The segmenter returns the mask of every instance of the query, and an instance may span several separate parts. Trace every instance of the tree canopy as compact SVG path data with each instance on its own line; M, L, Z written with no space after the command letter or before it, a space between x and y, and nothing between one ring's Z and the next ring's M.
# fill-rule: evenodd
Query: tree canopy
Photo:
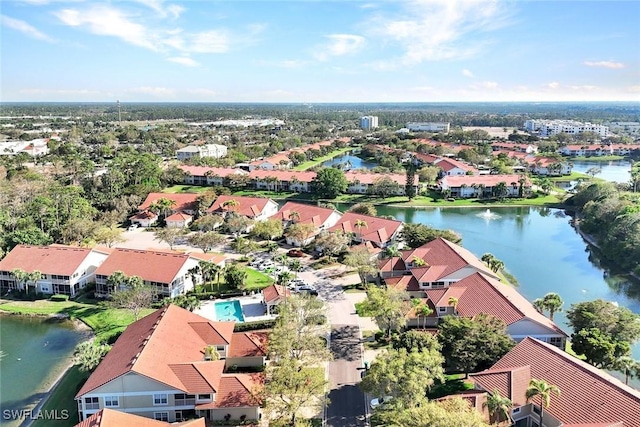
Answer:
M336 168L323 168L318 171L316 176L312 182L313 191L317 197L332 199L345 192L348 186L348 182L343 171Z
M399 236L407 243L407 245L412 248L416 248L421 246L440 237L441 237L459 245L462 240L462 236L451 230L440 230L432 228L423 224L415 223L409 223L405 224Z

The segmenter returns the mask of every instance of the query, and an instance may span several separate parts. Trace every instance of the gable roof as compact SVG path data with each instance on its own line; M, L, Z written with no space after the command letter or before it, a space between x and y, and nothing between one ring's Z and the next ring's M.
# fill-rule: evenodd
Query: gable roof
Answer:
M544 380L560 389L562 394L552 396L551 405L544 410L566 425L579 425L602 424L608 426L623 422L625 427L640 427L640 392L624 384L617 379L553 346L529 337L519 343L494 365L491 369L472 375L477 384L486 389L492 385L484 379L495 371L513 370L529 365L531 377ZM521 394L513 399L518 403L526 401L526 397ZM498 388L500 392L506 394L506 390Z
M233 334L232 337L231 345L228 357L263 357L267 355L268 331L251 331L249 332L238 332Z
M95 273L99 275L109 276L117 271L121 271L128 276L138 276L146 281L162 283L171 283L190 257L189 255L180 253L132 249L116 248L98 268Z
M82 262L92 253L92 249L59 245L44 246L16 245L0 262L0 271L10 271L14 269L20 269L26 272L31 272L37 270L44 274L54 274L67 276L71 276L79 267Z
M274 301L279 298L282 298L290 296L290 290L285 287L285 286L274 284L268 286L262 290L264 302L270 302Z
M481 313L489 314L504 321L508 325L526 318L560 334L567 335L555 323L537 311L530 302L511 286L503 283L479 273L476 273L450 285L450 289L465 288L463 292L458 292L458 303L457 307L458 315L464 317L473 317Z
M460 169L466 172L470 172L477 173L477 169L460 161L454 159L448 158L440 158L433 163L440 168L446 172L450 171L456 168Z
M356 233L364 240L370 241L375 243L379 246L383 245L389 241L401 228L403 223L401 221L386 219L378 217L354 213L352 212L347 212L342 217L329 231L341 231L345 233ZM355 228L355 223L359 220L365 221L367 225L360 230Z
M255 389L262 381L263 376L256 374L223 374L220 380L220 387L216 394L216 400L213 402L196 405L196 410L235 407L249 407L258 405L255 395Z
M292 202L288 202L274 215L270 218L278 219L282 221L287 221L291 220L291 215L294 211L298 216L295 220L296 223L308 223L318 227L322 226L334 212L343 215L334 209L320 207L308 204Z
M149 193L145 200L143 202L138 208L139 211L148 210L153 203L163 198L174 201L175 205L171 209L172 211L191 210L195 209L196 200L199 194L191 193Z
M225 195L219 195L216 199L207 212L211 213L226 210L222 207L226 201L233 200L238 201L238 206L234 207L232 211L244 216L251 218L253 218L261 214L269 202L275 204L275 202L268 198L252 197Z
M134 372L185 392L202 385L197 379L200 375L209 385L216 377L211 373L216 370L214 361L205 363L208 367L196 368L197 362L204 360L204 348L208 345L225 345L231 343L234 322L214 322L174 305L170 305L152 313L132 324L123 332L111 349L77 394L77 398L129 372ZM208 379L202 375L209 375Z
M119 411L108 408L104 408L93 414L74 426L76 427L128 427L132 426L141 427L165 427L169 426L178 427L205 427L205 418L199 418L178 423L170 423L156 420L137 415Z

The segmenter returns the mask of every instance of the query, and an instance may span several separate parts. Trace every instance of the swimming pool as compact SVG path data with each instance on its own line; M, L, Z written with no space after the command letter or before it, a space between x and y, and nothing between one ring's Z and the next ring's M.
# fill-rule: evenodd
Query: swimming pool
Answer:
M244 322L244 316L242 310L241 304L237 299L232 301L223 301L214 303L215 309L216 321L229 321Z

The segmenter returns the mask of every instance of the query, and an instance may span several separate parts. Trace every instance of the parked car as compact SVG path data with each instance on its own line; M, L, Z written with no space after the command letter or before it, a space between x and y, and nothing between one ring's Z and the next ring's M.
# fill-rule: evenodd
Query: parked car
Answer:
M300 286L295 288L294 291L303 294L308 294L312 296L318 296L318 291L313 287L309 285L303 285L305 286Z
M137 223L133 223L135 224L131 224L128 228L128 231L133 231L137 229L139 225Z
M290 257L303 257L306 255L301 250L293 249L292 249L288 251L287 254Z
M392 400L394 398L391 396L384 396L386 397L375 398L370 401L370 406L373 410L374 409L379 406Z

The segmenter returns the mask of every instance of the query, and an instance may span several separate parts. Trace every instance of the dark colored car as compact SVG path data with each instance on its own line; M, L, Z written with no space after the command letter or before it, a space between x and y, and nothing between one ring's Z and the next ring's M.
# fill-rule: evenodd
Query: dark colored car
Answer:
M288 251L287 254L290 257L303 257L306 255L301 250L293 249L292 249Z

